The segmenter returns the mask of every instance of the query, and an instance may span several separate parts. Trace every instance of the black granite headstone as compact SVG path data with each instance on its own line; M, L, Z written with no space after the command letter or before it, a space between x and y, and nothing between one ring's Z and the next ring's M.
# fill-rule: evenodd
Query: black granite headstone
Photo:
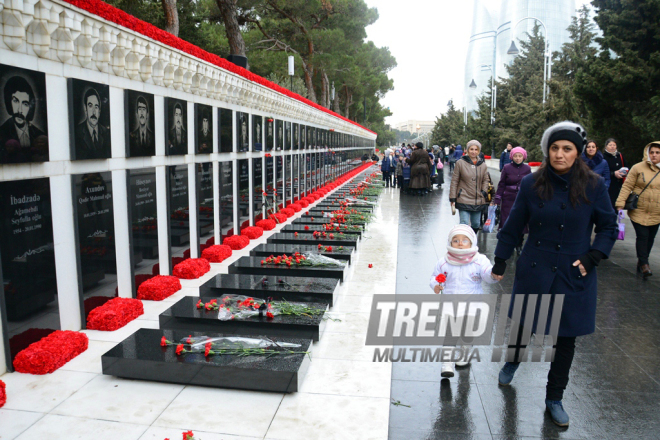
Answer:
M327 246L349 246L358 248L359 240L359 236L346 233L342 235L340 233L334 234L333 232L333 238L330 238L330 232L326 232L326 238L321 235L314 237L312 232L299 232L297 237L294 232L282 232L273 235L267 239L267 243L280 244L290 244L313 245L321 244Z
M219 143L219 151L223 153L228 153L233 151L233 118L231 109L219 108L218 111L218 116L220 136Z
M298 392L309 365L310 357L305 354L294 354L269 356L257 355L248 356L220 355L205 357L203 352L175 355L175 346L161 347L160 343L163 336L169 340L178 342L189 336L197 337L242 336L250 337L250 335L224 334L175 330L140 329L102 356L102 368L103 374L131 379L148 380L178 384L286 393ZM299 344L295 351L308 352L312 343L311 339L278 338L272 337L275 342Z
M155 137L154 133L155 125L154 102L154 95L139 91L125 90L125 122L126 144L126 157L132 157L155 156Z
M167 172L169 223L169 231L170 245L169 254L171 258L183 258L190 240L189 203L189 190L188 165L167 166ZM168 267L162 272L168 274L172 274L172 267Z
M242 112L236 112L237 139L238 145L237 152L245 152L249 151L249 114Z
M211 106L195 103L195 154L209 154L213 153L213 128L212 113L213 109Z
M255 257L242 257L230 265L228 269L229 273L236 273L262 275L290 276L305 277L328 278L338 279L343 282L348 266L347 262L342 266L292 266L268 264L261 264L262 259Z
M197 174L196 178L197 190L197 202L199 207L198 214L198 233L200 248L200 256L202 251L201 246L205 244L207 240L214 236L214 205L213 182L213 165L210 161L206 163L200 163L196 164Z
M308 253L319 254L339 260L348 261L350 264L355 248L348 246L330 246L332 250L327 246L323 246L319 250L318 245L281 244L267 244L259 245L250 251L251 256L263 258L273 255L277 256L283 254L290 255L296 252L303 253Z
M187 123L188 119L187 106L187 102L176 98L165 97L165 137L166 141L165 150L166 155L183 155L188 154L188 128Z
M265 211L265 198L263 195L264 190L263 185L263 158L253 158L252 161L253 167L253 171L252 175L253 181L252 201L253 205L253 223L262 219Z
M70 125L71 160L100 159L106 159L111 157L110 101L108 85L90 82L69 77L68 82L69 93Z
M232 235L234 228L234 210L233 181L232 162L219 162L220 176L220 223L222 239L223 238L228 235Z
M263 151L263 117L259 115L252 115L252 147L251 151Z
M238 207L239 210L238 215L239 227L236 233L239 233L242 228L248 226L249 222L249 205L250 201L249 182L249 159L242 159L237 162L239 171L238 178L238 186L239 200Z
M292 233L298 232L299 233L312 233L315 231L321 232L332 233L336 236L340 233L362 236L363 232L360 228L353 228L348 225L346 229L342 226L338 225L339 229L335 226L332 230L326 229L322 224L310 225L292 224L288 224L283 227L282 231Z
M144 169L136 169L128 171L129 182L128 187L129 216L131 227L131 235L132 257L141 252L142 260L139 264L134 259L132 262L134 286L133 293L135 297L139 284L153 275L153 266L158 263L159 254L158 249L156 188L156 175L154 167Z
M318 314L306 316L286 315L275 315L272 319L257 315L239 319L219 320L217 311L196 307L200 297L186 296L159 315L159 329L182 330L194 329L199 332L228 333L235 333L245 335L263 335L279 337L287 337L305 339L311 339L316 342L324 330L326 323L323 319L323 314ZM305 305L311 308L323 311L328 310L328 305L323 303L306 303ZM202 302L207 304L212 298L204 298ZM216 297L219 304L223 304L222 297ZM292 303L301 303L296 301L288 301Z

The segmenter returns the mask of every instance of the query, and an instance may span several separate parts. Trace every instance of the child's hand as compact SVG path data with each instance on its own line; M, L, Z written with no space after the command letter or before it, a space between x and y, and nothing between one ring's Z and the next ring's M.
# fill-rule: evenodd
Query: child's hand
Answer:
M443 290L443 286L440 284L439 284L434 287L434 291L437 295L438 294Z
M492 280L493 278L494 280L499 281L503 279L503 275L496 275L491 273Z

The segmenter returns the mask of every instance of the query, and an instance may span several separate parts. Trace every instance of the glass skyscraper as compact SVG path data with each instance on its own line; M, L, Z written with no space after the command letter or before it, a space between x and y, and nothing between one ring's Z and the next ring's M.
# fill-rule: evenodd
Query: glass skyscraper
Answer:
M569 41L568 28L571 22L571 17L576 15L576 0L475 0L472 29L465 67L464 89L465 105L469 112L476 109L476 99L485 91L489 89L491 76L498 78L504 78L508 75L504 66L512 61L514 56L507 54L513 40L520 51L520 40L526 38L526 34L531 32L535 24L541 21L547 29L551 52L559 50L562 44ZM473 81L477 88L469 88ZM546 34L542 25L540 33Z

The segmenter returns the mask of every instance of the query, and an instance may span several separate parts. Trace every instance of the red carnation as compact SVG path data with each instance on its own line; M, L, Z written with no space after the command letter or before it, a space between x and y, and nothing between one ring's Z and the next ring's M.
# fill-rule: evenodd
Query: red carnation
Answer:
M276 226L276 224L274 220L269 219L265 219L259 221L255 223L255 226L259 227L266 231L273 230Z
M249 245L249 238L243 235L234 235L227 237L223 240L223 244L227 245L233 250L239 250L244 248Z
M241 230L241 235L248 237L251 240L257 239L263 235L263 230L261 227L255 226L249 226L242 229Z
M373 268L373 264L368 264L369 269L370 268Z
M2 408L6 402L6 385L1 379L0 381L0 408Z
M182 288L181 284L178 278L173 276L158 275L145 281L139 285L137 293L137 298L141 300L145 300L160 301L174 294Z
M274 317L273 312L272 314L269 310L266 314L266 317L269 319L273 319Z
M117 297L108 301L103 305L94 309L88 314L87 321L87 329L105 331L114 331L124 326L144 313L143 303L140 300L131 298L121 298Z
M51 333L37 342L32 343L26 348L18 353L13 361L13 366L17 372L41 375L52 373L88 348L88 337L83 333L72 331L62 331L58 330ZM0 401L3 399L2 394L2 390L0 388Z
M232 250L230 246L224 245L214 245L207 248L202 251L202 258L206 259L211 263L219 263L223 261L232 255Z
M435 280L439 283L445 283L446 281L446 276L444 274L440 274L436 276Z
M178 278L185 279L196 279L210 271L211 267L209 261L203 258L190 258L178 264L173 269L173 275Z
M210 353L212 345L210 341L209 343L205 344L205 357L208 357Z
M177 356L180 355L184 352L185 352L183 344L178 344L176 348L176 354Z
M308 225L305 225L304 229L307 230L309 230L310 229Z
M162 336L161 341L161 346L167 346L168 341L165 336Z

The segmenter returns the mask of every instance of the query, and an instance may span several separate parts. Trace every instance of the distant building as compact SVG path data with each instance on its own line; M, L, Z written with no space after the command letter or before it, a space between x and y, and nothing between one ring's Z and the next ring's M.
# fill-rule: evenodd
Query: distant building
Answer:
M571 19L576 13L576 0L475 0L472 29L466 60L464 84L465 105L468 111L476 110L476 100L482 93L490 88L491 77L506 78L507 74L504 66L512 62L514 55L507 54L512 42L516 43L517 49L521 49L519 40L526 39L526 34L531 32L540 19L547 28L551 51L558 51L564 43L569 42L569 33L567 29L571 23ZM473 81L477 88L469 88ZM540 32L545 35L542 25Z
M413 134L422 134L426 133L431 132L435 125L434 121L410 120L393 125L394 129L401 131L407 131ZM419 132L417 127L419 124Z

